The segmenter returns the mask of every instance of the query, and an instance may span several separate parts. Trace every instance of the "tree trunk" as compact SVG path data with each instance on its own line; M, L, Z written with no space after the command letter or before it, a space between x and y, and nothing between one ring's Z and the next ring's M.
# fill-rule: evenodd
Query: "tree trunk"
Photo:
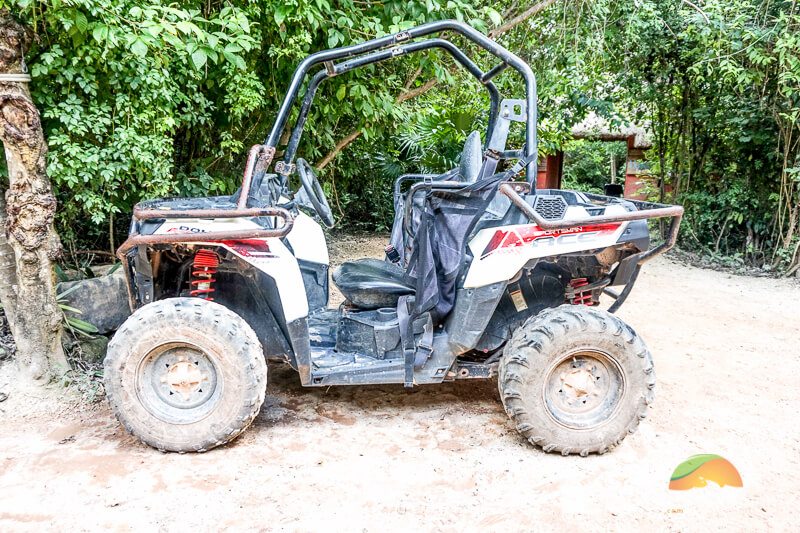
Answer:
M3 310L10 325L14 323L16 307L16 296L14 290L16 283L16 262L13 248L10 245L6 236L6 210L4 194L0 194L0 301L3 305Z
M7 312L13 337L17 346L17 364L34 380L46 380L69 368L60 341L62 316L55 297L55 282L52 263L60 255L61 246L53 226L56 204L46 172L46 147L39 114L32 102L27 83L0 78L0 140L3 144L8 168L8 189L5 194L5 212L0 214L5 239L0 240L0 268L4 277L0 284L0 298ZM29 36L6 10L0 10L0 75L24 74L23 55ZM10 268L9 257L13 251L15 269Z

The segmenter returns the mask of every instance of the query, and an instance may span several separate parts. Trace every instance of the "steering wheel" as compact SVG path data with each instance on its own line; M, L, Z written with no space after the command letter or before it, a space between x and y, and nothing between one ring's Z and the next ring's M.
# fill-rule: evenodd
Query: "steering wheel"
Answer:
M302 158L296 159L296 166L302 185L314 208L323 223L326 227L331 228L335 225L335 220L317 176L310 164Z

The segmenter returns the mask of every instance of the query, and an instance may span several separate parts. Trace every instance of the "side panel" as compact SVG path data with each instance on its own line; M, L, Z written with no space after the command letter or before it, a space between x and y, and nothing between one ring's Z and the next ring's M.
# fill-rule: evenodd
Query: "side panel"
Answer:
M269 238L267 239L252 239L235 241L199 242L197 245L222 246L276 281L284 316L287 323L308 316L308 303L301 273L296 259L279 238ZM185 219L181 220L167 220L157 230L156 234L179 233L200 233L252 228L258 227L255 222L243 219Z
M544 230L535 224L512 225L481 229L469 243L469 248L473 257L464 284L464 288L474 288L509 280L518 273L523 266L533 259L608 247L617 243L627 227L628 223L602 224L578 226L562 230Z
M309 308L304 284L297 260L279 239L260 239L244 241L224 241L222 245L275 280L286 323L302 318L307 317Z
M462 354L474 348L484 333L488 324L495 313L498 304L506 291L507 282L504 281L476 288L458 289L455 305L453 311L448 318L446 326L449 337L450 346L455 354Z
M304 213L300 212L295 216L293 228L286 238L297 259L319 264L329 265L329 256L324 233L320 225L313 219Z
M295 354L288 340L287 332L280 309L274 309L278 304L276 283L270 277L243 261L239 261L241 268L239 272L218 272L215 277L214 288L214 300L239 314L255 331L261 343L265 356L269 358L287 358L292 362Z
M291 232L287 235L286 240L298 262L305 287L309 307L311 311L326 308L328 303L328 280L329 258L325 235L320 225L312 218L301 211L295 218L294 224Z
M328 275L328 265L315 263L298 259L298 263L302 276L310 312L312 313L317 310L327 308L329 292Z

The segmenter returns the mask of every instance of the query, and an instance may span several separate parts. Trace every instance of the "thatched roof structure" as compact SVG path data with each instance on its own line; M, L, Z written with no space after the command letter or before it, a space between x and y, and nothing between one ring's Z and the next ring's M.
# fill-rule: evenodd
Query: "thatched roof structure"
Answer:
M612 127L607 120L591 112L583 121L573 126L571 130L572 135L576 139L598 140L605 141L626 141L630 138L633 138L632 148L644 150L651 148L653 144L652 139L652 135L649 129L649 124L641 125L632 125L616 127Z

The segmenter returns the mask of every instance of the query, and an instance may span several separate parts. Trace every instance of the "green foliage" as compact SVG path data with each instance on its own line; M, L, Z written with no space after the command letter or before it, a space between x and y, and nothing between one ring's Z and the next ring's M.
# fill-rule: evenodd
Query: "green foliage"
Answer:
M615 157L616 165L616 183L624 183L627 148L625 142L608 142L579 140L566 143L564 147L563 188L599 193L602 194L604 184L611 182L611 159Z
M309 53L402 30L430 20L453 17L487 30L487 21L500 21L496 10L459 0L389 1L375 3L284 0L218 2L146 0L16 0L11 9L36 32L36 44L28 55L34 100L43 111L44 125L50 148L49 171L60 198L59 228L65 240L87 247L104 246L111 232L122 238L131 206L141 199L160 196L221 194L232 193L239 181L242 161L249 145L264 139L295 65ZM322 156L348 128L362 127L367 140L391 135L390 126L403 114L394 101L407 83L412 90L430 76L446 72L432 62L435 52L424 56L422 72L405 60L389 69L379 65L329 82L321 89L307 127L316 134L303 142L302 154L311 161ZM338 168L338 172L349 176L354 169Z
M800 229L800 174L797 170L800 147L800 16L796 2L755 0L708 0L694 3L663 0L646 0L633 3L601 0L549 11L533 22L535 34L541 37L533 53L534 71L541 73L543 132L545 148L562 145L570 127L590 109L611 121L650 123L656 145L649 153L652 172L666 179L667 199L684 203L687 207L682 244L714 253L738 254L748 264L790 267L800 261L793 244ZM581 184L572 175L566 180Z
M174 3L161 0L15 0L11 9L34 30L36 41L28 56L34 99L42 111L50 148L49 169L60 199L59 230L70 247L105 248L125 235L131 205L143 198L170 195L228 194L237 187L248 146L265 139L295 66L310 53L333 46L348 45L433 20L457 17L486 32L521 13L530 3L422 0L367 2L356 0L182 0ZM595 0L591 2L557 2L499 37L499 41L529 62L538 78L541 148L547 154L566 146L565 184L597 191L606 181L609 153L620 145L570 144L570 128L592 112L618 126L632 122L650 125L656 146L649 152L651 171L665 179L667 198L687 205L683 245L739 257L748 263L790 267L800 262L800 11L795 2L783 0L636 1ZM486 93L443 54L430 51L361 69L323 82L319 90L298 152L309 161L319 161L353 131L362 134L323 170L324 185L343 224L385 229L391 221L391 181L402 172L441 171L455 164L466 134L486 127ZM509 70L495 80L504 96L521 97L519 79ZM486 70L495 64L479 53L477 63ZM422 94L401 103L403 93L417 90ZM523 138L514 130L509 142L519 147ZM423 91L431 79L438 79L438 89Z
M253 95L246 91L253 83L243 71L245 64L244 55L256 45L247 18L242 9L226 6L205 15L200 9L201 3L185 3L182 9L158 0L73 1L19 2L20 14L31 25L39 39L29 59L33 96L43 113L50 154L48 171L60 194L62 221L87 220L85 225L62 224L62 232L80 231L109 220L112 215L126 217L134 203L144 196L162 196L192 189L194 175L185 177L183 187L176 186L176 138L185 132L211 124L215 107L214 95L223 94L238 107L252 106ZM202 189L215 191L228 185L219 179L202 182Z
M79 394L81 398L85 403L92 404L101 401L105 396L105 391L103 379L103 370L102 365L94 364L88 364L78 359L73 359L70 364L78 368L67 371L59 377L59 385L63 388L70 388Z

